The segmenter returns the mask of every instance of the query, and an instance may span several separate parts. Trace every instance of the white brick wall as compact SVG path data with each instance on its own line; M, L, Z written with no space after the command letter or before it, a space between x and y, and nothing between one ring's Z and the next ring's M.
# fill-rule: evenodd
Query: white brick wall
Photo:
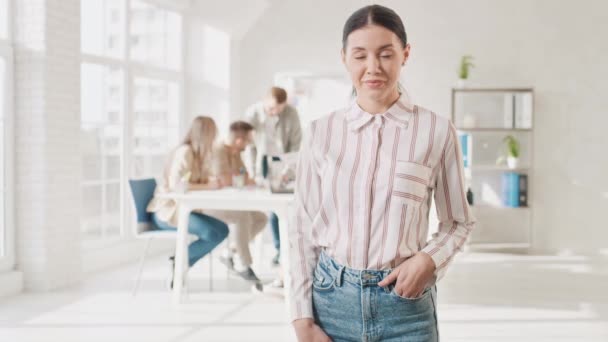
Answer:
M79 20L80 0L15 0L15 22L16 44L15 48L16 128L16 210L17 258L18 268L24 272L24 288L32 290L50 290L76 282L81 278L81 252L79 218L81 197L79 184L80 172L79 138L80 39Z

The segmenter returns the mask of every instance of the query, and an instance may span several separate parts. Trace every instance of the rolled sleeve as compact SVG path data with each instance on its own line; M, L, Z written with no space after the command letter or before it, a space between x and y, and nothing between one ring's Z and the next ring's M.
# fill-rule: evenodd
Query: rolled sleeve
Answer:
M435 264L437 280L441 279L445 274L447 266L456 254L461 251L467 238L474 227L475 219L466 200L466 190L464 184L462 156L454 125L450 122L444 147L438 168L435 186L435 202L439 223L438 230L422 251L430 255Z

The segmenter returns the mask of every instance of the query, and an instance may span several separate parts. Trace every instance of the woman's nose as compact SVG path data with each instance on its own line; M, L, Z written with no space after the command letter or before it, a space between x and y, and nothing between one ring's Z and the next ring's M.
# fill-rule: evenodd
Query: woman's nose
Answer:
M377 57L370 57L372 58L368 58L367 65L367 72L368 74L372 74L377 73L377 72L379 68L379 61Z

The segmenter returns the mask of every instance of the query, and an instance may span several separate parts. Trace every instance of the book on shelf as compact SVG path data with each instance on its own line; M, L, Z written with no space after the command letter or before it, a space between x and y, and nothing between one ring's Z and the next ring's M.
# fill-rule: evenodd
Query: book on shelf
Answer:
M514 119L514 108L515 104L514 95L510 93L503 94L503 128L512 128L515 126Z
M531 93L507 93L503 95L503 127L511 129L528 129L532 128L532 112L533 108L532 95Z
M464 168L468 168L471 166L472 146L472 138L470 134L468 133L460 133L459 136L459 141L461 148Z
M533 108L532 95L531 93L523 93L515 95L515 101L516 105L514 109L515 117L515 123L514 128L523 129L528 129L532 128L532 112Z
M514 172L506 172L502 174L502 201L504 206L516 208L517 207L528 207L528 175Z
M526 174L520 174L519 177L519 202L518 200L519 207L527 207L528 205L528 175Z
M503 205L507 207L519 207L519 174L514 172L505 172L502 176L502 195Z

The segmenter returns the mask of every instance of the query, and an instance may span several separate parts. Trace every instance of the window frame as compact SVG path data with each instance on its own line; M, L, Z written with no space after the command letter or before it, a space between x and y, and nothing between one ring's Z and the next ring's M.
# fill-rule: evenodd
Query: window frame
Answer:
M179 94L178 104L179 128L181 132L185 110L185 60L186 48L184 44L188 17L183 9L166 6L155 2L145 1L157 8L178 14L181 19L181 64L178 70L145 64L131 59L130 31L131 17L131 0L124 0L125 17L123 30L124 36L122 53L120 57L101 56L89 54L79 51L81 64L94 64L102 66L121 68L123 76L123 99L122 108L123 118L122 122L120 184L120 234L112 237L89 239L83 239L82 245L85 250L91 250L116 246L116 243L133 240L135 236L133 224L133 212L130 193L128 186L128 180L131 176L134 123L133 100L135 78L146 78L177 83Z

